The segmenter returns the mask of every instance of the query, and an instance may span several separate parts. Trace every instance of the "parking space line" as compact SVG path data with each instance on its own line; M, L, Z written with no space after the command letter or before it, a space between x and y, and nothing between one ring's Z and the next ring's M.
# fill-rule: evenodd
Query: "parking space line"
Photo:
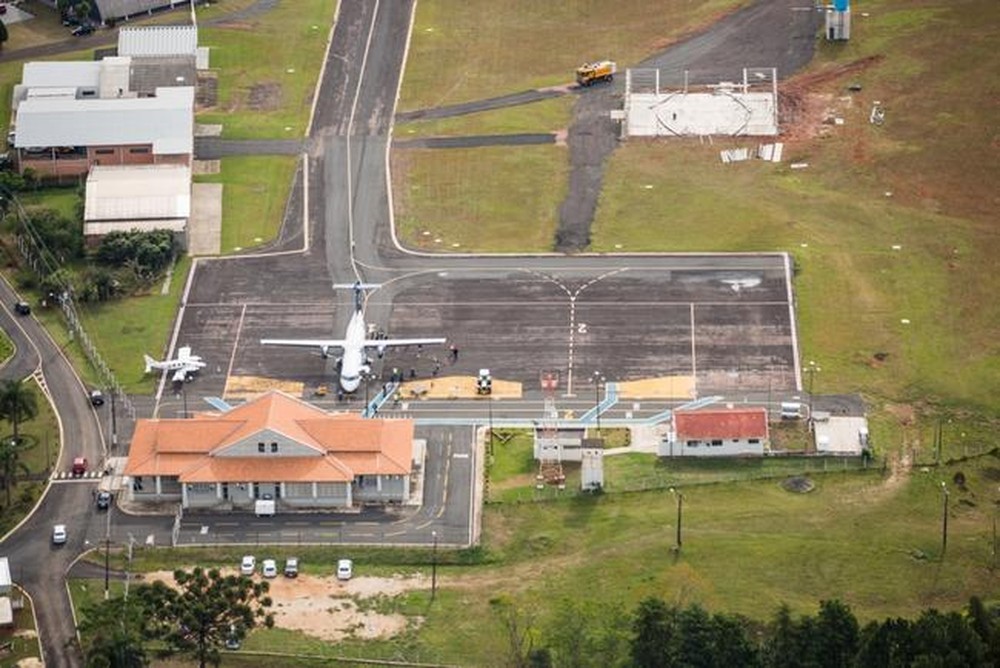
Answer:
M696 353L695 330L695 302L690 302L690 319L691 341L691 355L692 377L694 388L694 392L696 395L698 390L697 373Z
M228 381L231 376L242 328L243 327L247 305L245 302L242 306L241 313L237 328L236 335L233 346L231 356L227 370L224 387L228 384Z

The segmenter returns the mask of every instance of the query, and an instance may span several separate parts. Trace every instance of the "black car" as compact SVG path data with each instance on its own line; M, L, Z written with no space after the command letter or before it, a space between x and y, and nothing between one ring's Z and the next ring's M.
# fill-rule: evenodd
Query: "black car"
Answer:
M95 389L89 393L89 397L91 404L95 407L99 407L103 405L105 401L103 394L100 390Z
M105 510L109 509L112 500L112 496L110 492L104 491L99 491L96 497L96 505L99 510Z
M14 311L18 314L23 316L30 315L31 311L30 305L27 303L22 301L18 302L14 305Z
M71 32L72 35L77 37L89 35L94 32L94 26L87 24L82 24L73 29Z

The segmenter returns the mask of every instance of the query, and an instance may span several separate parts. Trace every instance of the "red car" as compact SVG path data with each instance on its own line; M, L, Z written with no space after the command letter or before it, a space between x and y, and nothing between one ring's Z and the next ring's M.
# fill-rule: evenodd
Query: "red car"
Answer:
M81 476L85 474L87 470L88 464L87 459L83 457L77 457L73 459L72 467L71 471L73 476Z

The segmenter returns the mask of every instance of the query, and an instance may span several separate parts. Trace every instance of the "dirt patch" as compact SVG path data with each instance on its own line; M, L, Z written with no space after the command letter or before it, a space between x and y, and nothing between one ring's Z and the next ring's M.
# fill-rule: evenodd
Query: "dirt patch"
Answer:
M423 620L396 613L380 612L387 606L378 604L381 599L394 598L408 591L430 588L428 578L419 574L384 577L357 577L345 582L337 580L334 576L320 577L303 574L294 580L281 577L269 580L272 605L276 626L305 633L329 641L338 641L350 637L365 639L384 639L399 635L411 624L418 624ZM145 580L159 580L172 585L174 581L171 572L161 571L147 574ZM224 573L235 574L235 570L222 569Z
M916 410L913 406L905 404L886 404L884 409L898 421L900 425L905 426L913 425L916 420Z
M273 111L280 107L282 96L282 88L280 83L274 82L265 82L252 86L249 90L247 101L247 105L251 110L258 111Z

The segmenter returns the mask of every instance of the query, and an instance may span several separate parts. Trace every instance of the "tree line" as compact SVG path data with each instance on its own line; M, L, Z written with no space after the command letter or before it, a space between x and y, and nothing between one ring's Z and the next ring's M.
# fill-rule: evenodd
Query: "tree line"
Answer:
M570 600L547 618L538 621L503 598L491 600L509 648L505 664L517 668L843 668L904 668L987 667L1000 665L1000 605L987 606L975 596L961 613L925 609L916 619L890 618L861 625L849 607L839 600L821 600L817 613L794 616L787 606L781 606L771 619L763 623L738 614L710 613L697 604L679 608L653 596L642 601L630 615L623 608Z

